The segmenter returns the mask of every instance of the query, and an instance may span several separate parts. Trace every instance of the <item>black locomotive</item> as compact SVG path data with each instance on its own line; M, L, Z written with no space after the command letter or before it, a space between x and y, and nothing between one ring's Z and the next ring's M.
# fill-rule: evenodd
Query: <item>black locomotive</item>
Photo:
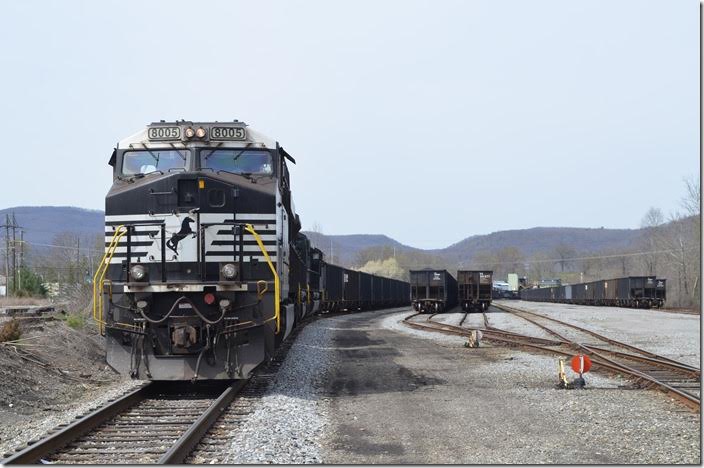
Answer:
M556 287L524 289L520 292L521 299L530 301L551 302L603 306L614 306L640 308L662 307L666 299L666 279L658 279L654 276L627 277L605 280L600 280Z
M355 310L409 304L408 283L372 276L326 264L322 252L311 247L309 239L300 232L301 223L293 205L287 162L296 162L278 143L240 122L168 122L160 121L119 142L108 163L113 167L113 184L106 198L106 255L94 278L94 316L107 340L107 361L113 368L132 377L156 380L227 379L246 378L254 368L269 358L278 345L304 316L320 310Z

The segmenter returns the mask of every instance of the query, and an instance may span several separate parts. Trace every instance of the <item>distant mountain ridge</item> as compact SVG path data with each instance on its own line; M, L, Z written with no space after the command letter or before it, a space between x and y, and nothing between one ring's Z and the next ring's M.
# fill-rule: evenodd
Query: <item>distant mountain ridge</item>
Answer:
M570 245L582 253L609 250L620 250L630 246L641 234L641 229L572 228L568 227L536 227L527 229L499 231L483 235L473 235L447 247L439 249L419 249L404 244L383 234L328 235L315 232L305 231L311 240L312 244L320 248L336 263L347 265L353 265L359 252L372 247L385 247L394 248L398 251L414 251L451 258L459 263L466 263L480 252L493 251L506 247L517 247L526 257L536 253L550 251L560 244ZM23 206L0 210L0 223L4 224L5 214L14 212L18 223L25 232L25 240L32 244L51 244L55 236L62 232L74 232L86 238L94 238L104 232L104 212L100 210L92 210L67 206Z
M642 231L638 229L573 228L567 227L535 227L530 229L500 231L485 235L479 235L471 236L446 248L431 251L457 258L461 262L466 263L479 252L488 250L492 251L507 247L517 247L526 257L537 253L550 251L560 244L569 245L583 253L611 250L620 250L630 246L642 235Z
M51 244L57 234L64 232L74 232L85 238L93 239L104 231L104 212L100 210L92 210L69 206L20 206L0 210L0 224L5 224L6 215L14 212L16 221L24 232L24 240L31 244L47 244ZM5 236L3 231L0 236Z

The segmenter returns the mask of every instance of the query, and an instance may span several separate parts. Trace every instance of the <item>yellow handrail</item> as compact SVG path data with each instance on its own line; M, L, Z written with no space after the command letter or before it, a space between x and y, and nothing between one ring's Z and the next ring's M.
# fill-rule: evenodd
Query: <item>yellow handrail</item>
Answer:
M306 296L306 303L309 304L311 303L310 292L310 286L308 283L306 286L307 293Z
M99 325L100 334L104 333L105 322L103 319L103 293L105 276L111 260L122 237L128 232L124 225L119 225L116 229L109 245L93 277L93 318Z
M275 293L274 303L275 313L274 318L276 321L276 333L280 333L280 288L279 277L266 249L260 237L251 224L245 224L245 230L253 235L274 277L274 295ZM239 255L243 255L241 251Z

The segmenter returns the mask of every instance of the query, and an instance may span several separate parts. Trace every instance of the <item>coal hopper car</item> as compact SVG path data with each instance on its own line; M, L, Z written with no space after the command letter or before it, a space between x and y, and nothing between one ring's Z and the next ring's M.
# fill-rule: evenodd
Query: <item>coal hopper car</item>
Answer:
M423 270L410 270L411 303L415 311L422 313L438 313L450 310L457 305L458 288L456 279L448 272L444 270L423 269Z
M459 270L457 274L458 296L458 301L463 311L484 311L488 309L492 299L492 283L493 272L485 270L481 271L467 270Z
M627 277L573 284L558 287L523 289L521 293L521 299L531 301L564 303L584 305L629 307L634 308L641 308L662 307L666 299L666 279L658 279L654 276L632 276Z

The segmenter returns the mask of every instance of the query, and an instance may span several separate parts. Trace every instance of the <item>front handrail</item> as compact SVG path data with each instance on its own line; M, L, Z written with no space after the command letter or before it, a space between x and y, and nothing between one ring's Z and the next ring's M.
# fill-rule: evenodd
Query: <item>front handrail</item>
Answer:
M105 276L119 242L128 230L125 225L119 225L116 229L112 237L111 241L102 258L93 278L93 318L98 324L101 335L104 335L106 322L103 319L103 295Z
M245 224L245 230L253 235L271 271L274 278L274 292L275 296L274 301L274 306L275 312L274 317L276 324L276 333L280 333L280 288L279 277L277 272L261 239L259 235L251 224Z

